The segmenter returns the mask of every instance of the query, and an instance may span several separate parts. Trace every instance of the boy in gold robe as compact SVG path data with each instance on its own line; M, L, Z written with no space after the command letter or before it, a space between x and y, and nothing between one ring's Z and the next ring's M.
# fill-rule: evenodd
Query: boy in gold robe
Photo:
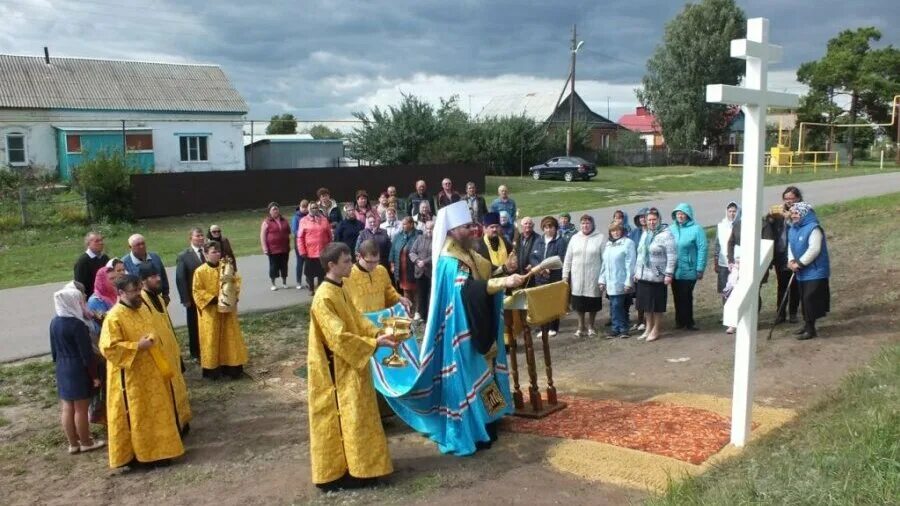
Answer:
M320 259L326 271L325 280L317 290L312 302L308 343L308 402L312 482L322 489L352 488L367 484L393 471L385 435L381 424L373 385L368 365L377 346L396 346L396 342L377 328L353 306L342 287L343 280L350 275L352 260L349 247L336 241L326 247Z
M390 276L386 268L380 264L380 252L377 243L372 240L366 240L361 243L357 250L357 262L353 265L350 275L344 281L343 289L354 306L362 313L376 311L391 307L400 302L409 313L411 304L407 298L400 295L393 286Z
M222 256L220 243L214 241L209 241L203 245L206 262L194 271L192 286L193 299L198 312L198 328L201 366L204 377L216 379L223 373L236 380L243 375L243 366L249 359L239 324L236 306L231 312L222 313L218 311L218 300L221 283L232 281L235 286L235 305L240 291L240 276L235 272L231 278L223 274L224 263L220 262Z
M125 274L116 283L118 302L106 315L99 340L100 351L107 361L107 413L110 467L115 468L136 463L163 463L184 453L171 387L172 370L160 349L160 343L154 332L154 327L148 313L142 309L141 284L138 277Z
M188 432L192 415L187 387L183 374L183 363L179 346L166 306L161 294L161 278L155 265L148 263L144 263L138 268L143 287L141 294L143 302L142 310L146 311L153 325L153 330L157 345L160 347L172 372L171 386L176 414L182 436Z

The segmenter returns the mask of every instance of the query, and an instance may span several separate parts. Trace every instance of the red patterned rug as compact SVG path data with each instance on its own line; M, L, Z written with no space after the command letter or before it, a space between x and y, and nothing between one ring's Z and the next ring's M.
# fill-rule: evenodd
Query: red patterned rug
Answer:
M611 400L596 400L574 397L559 397L568 407L542 419L531 419L519 417L505 417L503 427L507 430L544 436L595 441L669 457L697 465L701 464L724 447L730 440L730 418L702 409L652 402L634 403Z

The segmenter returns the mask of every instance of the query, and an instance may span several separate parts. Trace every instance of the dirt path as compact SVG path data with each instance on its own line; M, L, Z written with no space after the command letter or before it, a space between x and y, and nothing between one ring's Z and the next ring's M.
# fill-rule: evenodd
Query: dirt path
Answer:
M555 470L547 461L548 452L559 440L505 432L493 449L465 458L441 456L432 444L395 421L386 426L396 472L384 486L373 490L322 495L310 483L303 363L305 347L304 310L244 326L253 355L251 371L256 380L211 382L200 380L195 364L188 371L195 419L186 440L187 454L170 467L125 473L108 470L105 453L70 456L65 453L54 404L22 403L0 408L0 415L10 423L0 429L0 496L5 504L144 504L165 501L176 504L454 504L626 504L642 500L645 492L589 481ZM827 393L848 371L865 363L884 344L900 340L897 316L900 305L900 271L895 266L900 233L886 233L882 247L870 247L864 263L859 263L859 243L875 236L875 226L855 215L834 218L831 227L848 231L845 236L828 236L834 266L832 312L820 325L821 338L802 342L789 335L794 325L779 327L772 342L760 337L757 360L756 402L763 405L801 409ZM560 335L553 342L555 380L561 394L640 401L665 392L692 392L731 397L733 340L721 330L713 276L709 276L697 286L699 333L672 332L653 344L634 340L574 339L572 317L564 321ZM766 288L761 321L766 329L772 318L772 285Z

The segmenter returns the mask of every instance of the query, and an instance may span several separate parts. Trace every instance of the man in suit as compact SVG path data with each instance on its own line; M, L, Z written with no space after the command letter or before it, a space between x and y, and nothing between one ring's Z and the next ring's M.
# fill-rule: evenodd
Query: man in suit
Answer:
M134 234L129 237L128 241L130 252L126 254L121 258L125 266L126 272L135 276L140 277L139 268L142 263L148 262L154 265L159 273L162 281L162 287L161 294L166 304L170 302L169 289L170 287L164 265L159 255L153 252L148 252L146 245L145 238L140 234Z
M80 282L85 288L86 295L90 296L93 292L94 281L97 271L109 261L108 255L103 252L104 246L104 240L102 234L92 231L85 236L85 241L86 251L79 256L74 266L74 280Z
M189 346L191 357L196 360L200 360L200 353L198 327L197 313L192 294L193 272L206 261L203 251L204 238L203 229L196 227L190 230L190 243L188 247L178 254L176 266L176 285L181 303L185 307L187 324L189 335Z

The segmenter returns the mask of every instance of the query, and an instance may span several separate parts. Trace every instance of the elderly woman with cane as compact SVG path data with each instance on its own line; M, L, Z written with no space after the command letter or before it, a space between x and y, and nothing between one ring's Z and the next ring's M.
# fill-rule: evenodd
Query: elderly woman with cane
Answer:
M797 339L804 340L817 337L816 320L825 316L830 310L830 290L829 286L830 262L825 234L811 205L802 201L791 206L790 217L792 225L788 230L788 266L795 276L798 282L804 326L796 331Z

